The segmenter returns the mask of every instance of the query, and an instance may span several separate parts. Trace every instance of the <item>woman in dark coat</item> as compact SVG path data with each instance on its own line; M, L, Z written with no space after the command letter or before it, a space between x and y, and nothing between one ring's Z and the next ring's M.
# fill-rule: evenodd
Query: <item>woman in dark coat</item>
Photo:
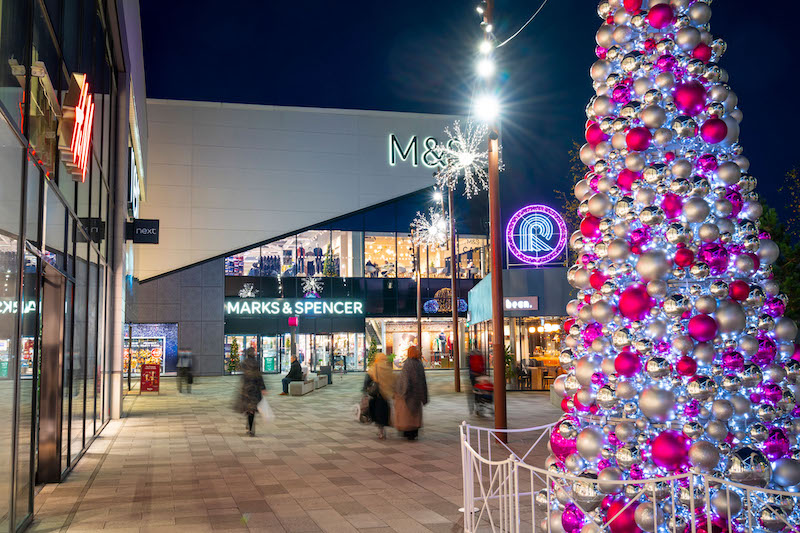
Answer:
M381 440L385 439L385 426L390 425L390 403L393 393L394 376L391 363L384 353L375 353L375 359L368 369L364 384L364 393L369 396L369 418L379 427L378 436Z
M255 355L255 348L249 347L246 352L246 356L241 366L243 372L242 377L239 402L239 411L247 414L247 423L248 431L250 436L255 436L254 425L255 414L262 396L266 394L266 389L261 371L260 370Z
M425 374L420 351L417 346L412 346L408 349L407 358L403 365L400 376L395 384L395 426L398 430L403 432L406 438L413 441L417 438L419 429L422 425L422 407L428 403L428 392Z

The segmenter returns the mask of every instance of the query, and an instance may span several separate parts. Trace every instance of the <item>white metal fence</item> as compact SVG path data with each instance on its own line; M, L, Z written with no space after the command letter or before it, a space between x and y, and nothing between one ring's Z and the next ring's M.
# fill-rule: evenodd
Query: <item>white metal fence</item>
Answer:
M631 505L644 506L637 512L641 529L648 532L691 533L800 533L800 493L762 489L699 473L690 473L649 479L609 481L558 473L543 466L549 454L547 444L555 424L516 430L495 430L461 423L460 430L464 508L464 528L466 532L516 532L563 533L562 511L552 509L549 502L558 501L561 509L572 505L589 518L589 525L582 526L581 533L611 531L613 520L630 520ZM606 494L620 494L627 496L625 505L621 503L604 513L595 513Z

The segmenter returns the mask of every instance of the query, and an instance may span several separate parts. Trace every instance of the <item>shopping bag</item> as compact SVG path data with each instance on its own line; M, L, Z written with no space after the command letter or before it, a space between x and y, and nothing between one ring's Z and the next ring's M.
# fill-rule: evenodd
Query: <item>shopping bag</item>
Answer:
M258 411L265 423L272 423L275 419L275 415L273 411L267 402L266 398L262 398L257 406Z
M361 407L359 403L355 403L351 408L351 418L355 421L359 422L361 418Z

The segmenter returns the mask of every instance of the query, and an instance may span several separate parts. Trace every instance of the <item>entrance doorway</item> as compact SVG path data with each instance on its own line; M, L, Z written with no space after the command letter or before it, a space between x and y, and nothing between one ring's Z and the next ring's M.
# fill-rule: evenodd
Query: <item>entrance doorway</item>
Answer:
M41 364L38 445L36 483L60 482L62 470L61 458L62 454L62 403L64 359L64 316L66 281L65 276L48 264L44 264L42 271L41 312Z

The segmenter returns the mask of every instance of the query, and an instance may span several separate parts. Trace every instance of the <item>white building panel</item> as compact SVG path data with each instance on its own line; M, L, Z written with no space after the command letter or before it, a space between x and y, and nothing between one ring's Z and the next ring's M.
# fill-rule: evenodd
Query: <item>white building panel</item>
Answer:
M149 146L147 201L142 204L140 218L160 219L160 245L136 245L136 276L142 281L237 249L407 194L433 184L431 158L424 157L432 142L426 138L444 139L443 131L456 117L405 113L152 100L148 100ZM391 164L391 134L396 136L395 164ZM400 155L411 147L405 160ZM416 151L410 143L416 138Z

